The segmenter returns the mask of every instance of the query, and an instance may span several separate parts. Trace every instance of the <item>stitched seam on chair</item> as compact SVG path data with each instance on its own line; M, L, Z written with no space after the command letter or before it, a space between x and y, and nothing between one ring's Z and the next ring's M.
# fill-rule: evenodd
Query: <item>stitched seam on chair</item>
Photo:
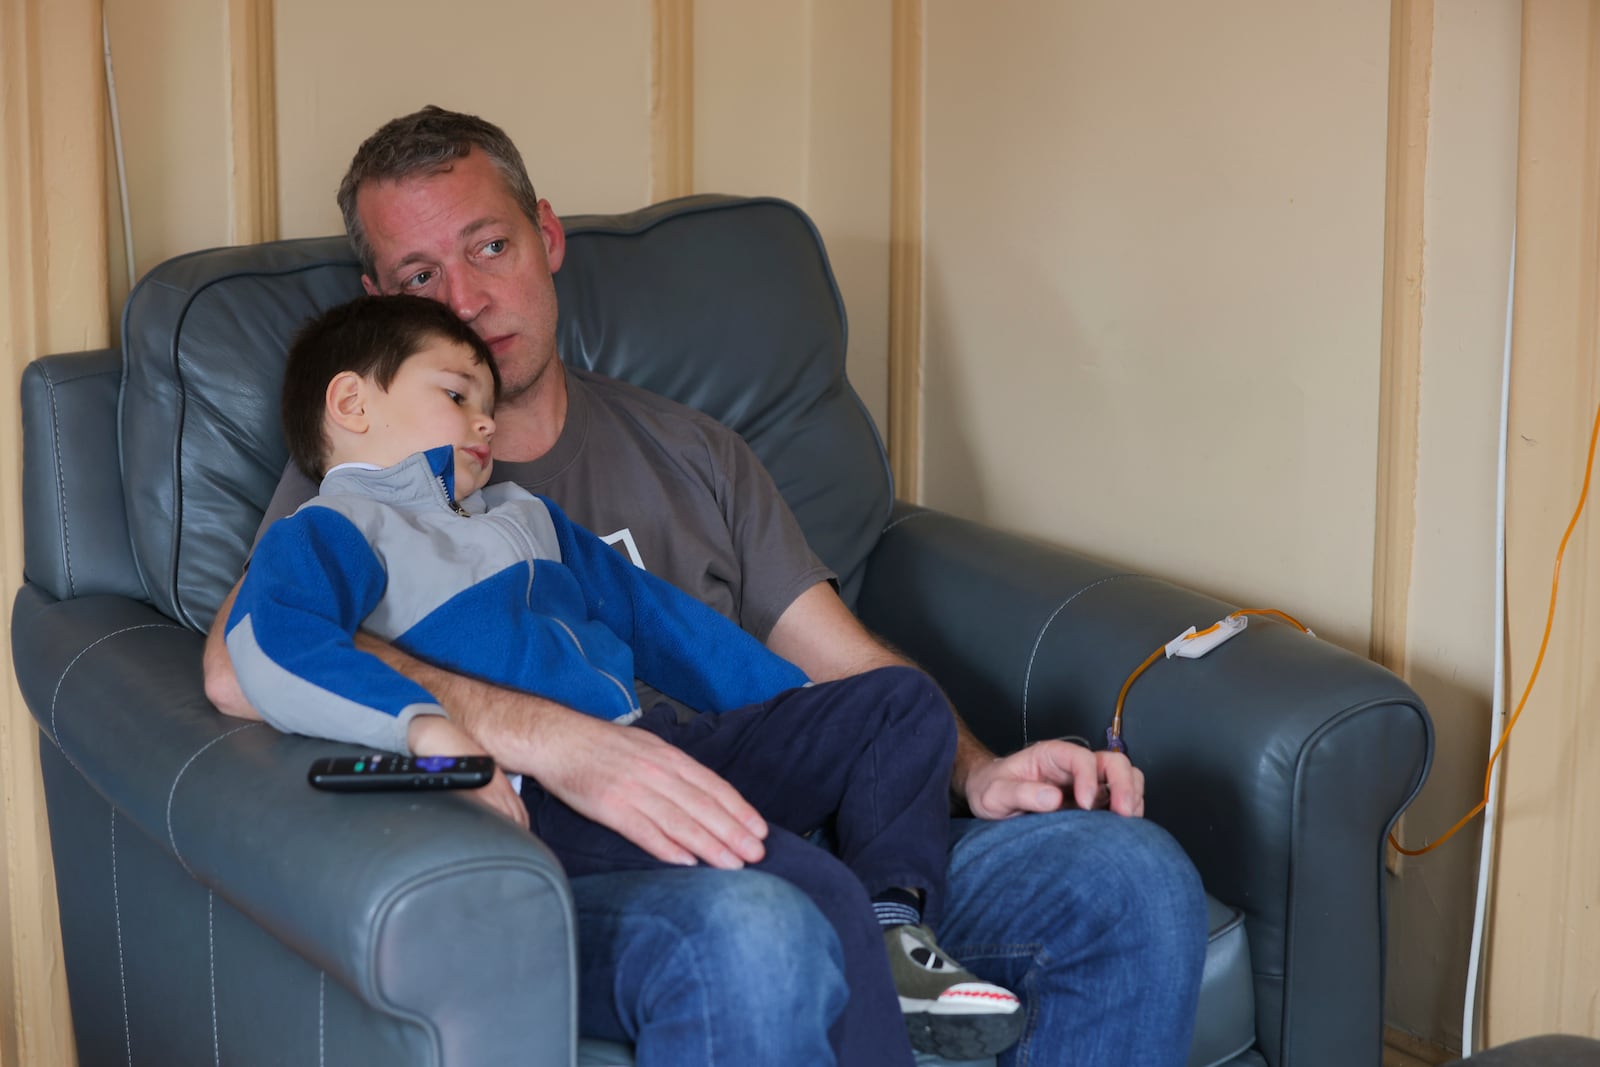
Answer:
M211 1008L211 1016L213 1035L214 1064L220 1067L220 1049L217 1007L215 967L215 947L214 918L215 896L214 891L208 890L208 954Z
M896 519L884 526L880 533L880 537L906 522L913 519L939 514L939 512L933 511L917 511L902 516Z
M1031 743L1028 728L1028 702L1032 669L1044 636L1049 627L1061 612L1083 594L1102 585L1127 576L1123 573L1104 577L1076 591L1064 601L1054 610L1041 627L1031 650L1025 674L1021 703L1022 739L1024 748Z
M115 926L117 941L122 1010L123 1014L125 1047L128 1065L132 1065L131 1030L127 997L123 941L120 913L120 898L118 884L118 873L116 851L116 809L111 810L110 838L112 869L112 883Z
M66 481L62 459L62 450L60 434L60 420L55 385L48 373L40 373L45 384L51 412L51 423L58 503L58 510L61 517L63 562L69 597L76 595L73 573L66 491Z
M174 855L188 875L196 877L182 856L175 839L175 833L172 820L174 799L177 786L190 765L208 749L217 743L243 730L262 725L258 722L246 722L209 741L190 756L176 774L171 785L166 810L166 820L169 839Z
M326 972L320 972L319 978L318 1023L319 1051L318 1067L322 1067L325 1063L325 994Z
M62 744L56 722L57 707L60 690L67 676L81 658L101 643L114 637L134 631L151 628L165 628L182 629L174 623L150 623L124 628L102 636L76 654L62 671L52 695L50 718L50 730L52 739L63 756L74 769L78 769Z

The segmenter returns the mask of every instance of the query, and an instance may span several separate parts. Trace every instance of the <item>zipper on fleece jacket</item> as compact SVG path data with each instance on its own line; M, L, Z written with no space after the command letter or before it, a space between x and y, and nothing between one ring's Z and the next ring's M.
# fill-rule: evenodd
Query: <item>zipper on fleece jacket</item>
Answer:
M519 525L507 519L486 512L481 517L489 521L489 526L507 538L515 551L529 563L529 587L524 599L531 604L531 589L537 564L541 562L536 556L536 546ZM625 684L612 673L594 663L576 634L564 621L554 616L544 616L556 623L567 635L583 660L592 670L610 681L624 696L629 712L624 718L631 720L642 713L631 685ZM441 474L436 480L446 501L459 516L472 518L450 495L444 478Z

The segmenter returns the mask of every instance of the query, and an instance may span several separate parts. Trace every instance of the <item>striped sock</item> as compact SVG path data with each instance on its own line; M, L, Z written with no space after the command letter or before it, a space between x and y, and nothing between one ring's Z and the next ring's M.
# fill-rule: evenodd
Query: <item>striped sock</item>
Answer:
M898 888L891 888L876 895L872 901L874 912L879 924L884 927L919 924L921 920L920 895L912 891Z

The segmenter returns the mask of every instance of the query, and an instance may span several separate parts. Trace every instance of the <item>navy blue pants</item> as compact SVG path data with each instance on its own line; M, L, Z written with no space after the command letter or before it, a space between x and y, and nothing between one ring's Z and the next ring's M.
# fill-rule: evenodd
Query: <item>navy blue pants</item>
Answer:
M832 925L840 941L851 997L829 1035L841 1065L889 1065L913 1062L870 896L894 886L923 892L925 921L936 924L943 904L950 829L948 792L956 738L954 716L944 696L924 673L910 668L890 667L829 683L787 691L768 701L722 714L703 714L681 723L670 705L656 705L637 722L725 778L769 822L765 858L752 866L787 880L808 895ZM552 849L572 876L669 867L620 836L580 815L527 779L521 792L535 833ZM826 830L835 844L833 855L805 839L815 831Z

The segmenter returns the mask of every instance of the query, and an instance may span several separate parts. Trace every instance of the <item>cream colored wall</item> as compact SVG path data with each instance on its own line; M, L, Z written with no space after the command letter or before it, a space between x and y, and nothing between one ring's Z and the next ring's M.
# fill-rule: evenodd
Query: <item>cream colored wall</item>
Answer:
M561 213L630 210L647 202L650 149L648 105L651 25L647 0L617 0L599 5L544 0L511 5L482 0L459 0L443 18L439 4L402 0L376 5L365 0L276 0L277 110L281 228L285 237L338 233L342 230L333 194L357 144L386 120L428 104L478 113L504 127L522 151L537 190Z
M1431 780L1404 820L1405 845L1416 848L1452 825L1481 797L1493 684L1494 540L1497 449L1508 274L1516 192L1520 3L1435 5L1425 186L1422 344L1415 531L1404 674L1428 704L1437 730L1437 748ZM1430 854L1403 860L1400 878L1391 880L1388 1015L1392 1024L1459 1049L1480 828L1477 823Z
M695 187L697 191L782 196L804 206L822 233L845 301L849 323L848 374L881 430L885 425L887 406L890 84L890 0L811 0L781 5L753 5L736 0L695 0Z
M110 39L132 227L136 277L173 255L228 242L228 171L227 54L224 6L213 0L105 0L105 12ZM114 306L119 308L129 286L122 247L112 246ZM113 240L120 243L123 234L113 178L110 206Z
M1519 141L1516 321L1513 342L1507 545L1509 657L1513 697L1519 697L1538 659L1542 670L1511 740L1497 829L1485 1019L1488 1040L1500 1043L1542 1032L1600 1035L1600 853L1594 845L1600 783L1594 771L1600 749L1600 658L1595 655L1595 634L1600 633L1599 488L1585 468L1600 413L1600 158L1595 134L1600 128L1600 5L1569 0L1525 0ZM1565 546L1548 647L1541 644L1558 546ZM1587 508L1575 526L1568 526L1585 490Z
M1339 5L1219 4L934 3L928 4L926 77L925 450L927 502L1187 582L1245 605L1287 609L1339 644L1366 651L1371 601L1378 342L1382 292L1388 5L1381 0Z

